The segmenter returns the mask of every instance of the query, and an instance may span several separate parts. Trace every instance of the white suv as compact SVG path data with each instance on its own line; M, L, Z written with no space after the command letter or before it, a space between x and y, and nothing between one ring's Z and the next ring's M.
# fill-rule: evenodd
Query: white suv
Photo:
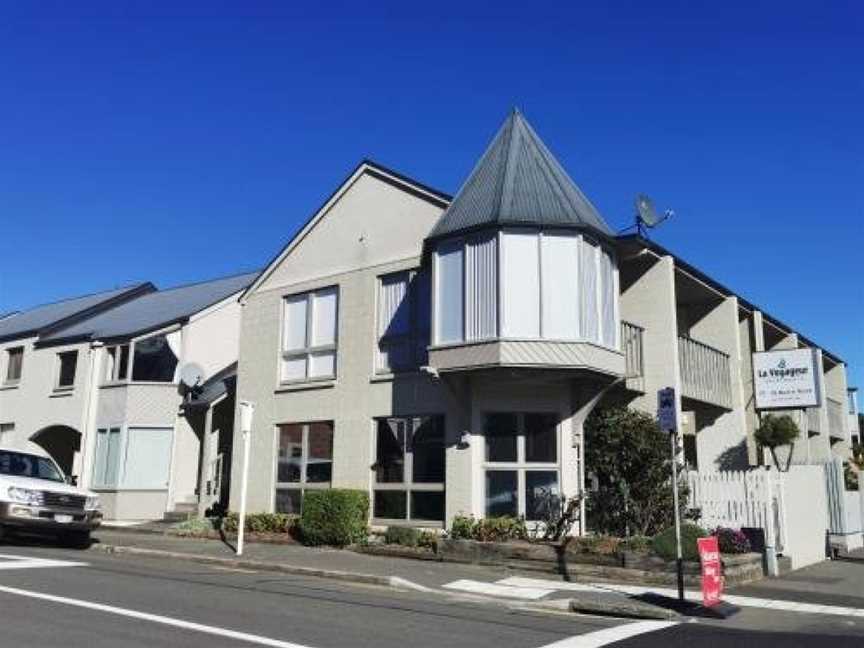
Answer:
M76 546L89 546L90 532L99 526L102 517L97 496L91 492L72 485L54 461L46 455L37 454L12 449L0 448L0 538L10 531L56 535L66 543Z

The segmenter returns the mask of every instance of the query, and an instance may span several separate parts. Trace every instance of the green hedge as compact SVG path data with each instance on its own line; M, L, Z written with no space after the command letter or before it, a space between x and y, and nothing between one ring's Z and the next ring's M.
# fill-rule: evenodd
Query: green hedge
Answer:
M705 529L693 524L681 524L682 555L685 561L699 561L696 539L709 536ZM667 560L675 560L677 556L675 526L666 529L652 539L652 548L656 554Z
M301 536L304 544L342 546L365 542L368 536L369 497L365 491L343 489L307 490L303 499L300 526Z
M453 520L449 534L452 539L467 539L486 542L501 542L511 540L524 540L528 538L528 532L523 518L501 517L474 519L474 517L456 516Z
M296 531L299 518L295 515L280 513L255 513L247 514L245 528L247 532L258 533L285 533L290 534ZM222 530L227 533L236 533L238 528L239 516L237 512L229 512L222 520Z

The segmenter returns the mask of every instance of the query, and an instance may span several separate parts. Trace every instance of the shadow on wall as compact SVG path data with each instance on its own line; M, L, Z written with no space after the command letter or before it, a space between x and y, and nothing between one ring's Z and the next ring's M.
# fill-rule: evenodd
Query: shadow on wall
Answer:
M719 454L715 462L717 470L722 471L745 470L750 468L747 445L746 440L742 440L737 444L728 448Z

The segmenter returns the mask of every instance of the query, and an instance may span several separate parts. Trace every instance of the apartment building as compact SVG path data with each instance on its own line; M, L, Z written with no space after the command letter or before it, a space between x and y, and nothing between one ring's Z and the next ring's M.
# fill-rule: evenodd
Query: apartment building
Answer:
M844 411L847 385L843 361L661 247L637 236L617 236L519 112L511 113L454 198L368 160L360 163L243 294L237 385L238 398L254 402L248 510L300 512L304 491L333 487L359 488L370 492L373 523L441 526L458 514L490 515L511 514L537 520L549 495L580 493L585 483L583 423L598 403L625 403L654 414L658 388L676 387L679 424L688 462L702 470L748 467L762 462L752 437L760 416L754 406L752 352L780 348L813 348L819 369L820 406L794 413L805 431L793 460L811 463L847 453L850 439ZM238 489L231 492L232 509L238 507ZM234 480L241 464L235 455Z
M34 308L0 320L0 442L5 446L46 450L70 476L99 493L106 519L154 519L173 511L194 511L217 504L223 492L213 484L228 484L219 470L233 437L233 373L237 361L240 309L237 299L257 274L246 274L159 291L150 283ZM180 371L189 366L201 377L201 384L188 388L180 383Z

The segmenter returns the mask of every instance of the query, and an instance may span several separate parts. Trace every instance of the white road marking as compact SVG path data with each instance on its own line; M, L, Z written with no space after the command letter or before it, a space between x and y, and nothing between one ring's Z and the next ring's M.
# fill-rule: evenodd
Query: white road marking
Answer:
M202 633L209 634L249 643L280 648L311 648L311 647L258 635L187 621L180 619L153 614L82 600L4 586L0 586L0 593L4 593L36 599L72 606L165 625Z
M677 590L665 588L612 584L559 582L532 578L512 577L496 582L500 585L518 588L522 587L533 589L544 587L559 591L569 591L606 593L614 592L637 596L650 593L673 597L677 597ZM737 606L816 614L864 617L864 609L858 608L804 603L777 599L770 599L732 595L724 595L723 600ZM700 592L689 590L684 593L688 599L699 601L702 597Z
M567 638L540 648L597 648L640 635L664 629L676 625L676 622L664 621L641 621L632 623L621 625Z
M0 570L14 570L40 568L74 567L87 566L87 563L81 562L36 558L7 554L0 554Z
M444 585L443 588L468 592L475 594L482 594L499 597L512 598L531 600L537 600L553 592L555 588L516 587L500 584L468 580L458 580Z

